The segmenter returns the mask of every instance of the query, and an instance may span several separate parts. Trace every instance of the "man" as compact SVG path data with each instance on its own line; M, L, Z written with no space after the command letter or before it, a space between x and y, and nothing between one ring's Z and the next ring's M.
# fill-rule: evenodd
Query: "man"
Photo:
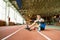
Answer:
M37 18L32 25L29 26L31 31L33 29L35 28L36 30L38 27L39 32L40 30L44 30L45 29L45 25L43 17L42 19L40 15L37 15ZM36 26L34 26L35 24ZM36 24L37 22L37 25Z
M60 22L60 14L59 16L59 24Z

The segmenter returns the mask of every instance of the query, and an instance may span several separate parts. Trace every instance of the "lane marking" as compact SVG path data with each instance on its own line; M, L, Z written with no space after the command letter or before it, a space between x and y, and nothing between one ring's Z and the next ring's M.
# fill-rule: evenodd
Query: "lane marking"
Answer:
M52 39L42 33L38 31L37 32L48 40L52 40Z
M18 32L22 29L26 27L23 27L19 29L7 36L1 39L1 40L5 40Z

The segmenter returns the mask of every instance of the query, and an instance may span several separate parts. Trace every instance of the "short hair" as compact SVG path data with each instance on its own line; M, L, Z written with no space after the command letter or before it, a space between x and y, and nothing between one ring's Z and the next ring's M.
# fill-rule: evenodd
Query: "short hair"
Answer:
M38 14L36 14L40 16L42 15Z
M39 15L41 14L36 14Z

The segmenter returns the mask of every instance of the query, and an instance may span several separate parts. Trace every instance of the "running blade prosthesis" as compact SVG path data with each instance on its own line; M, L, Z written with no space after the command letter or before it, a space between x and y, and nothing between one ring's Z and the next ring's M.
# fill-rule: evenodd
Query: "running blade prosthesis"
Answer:
M28 25L26 26L28 27L24 28L28 30L31 31Z

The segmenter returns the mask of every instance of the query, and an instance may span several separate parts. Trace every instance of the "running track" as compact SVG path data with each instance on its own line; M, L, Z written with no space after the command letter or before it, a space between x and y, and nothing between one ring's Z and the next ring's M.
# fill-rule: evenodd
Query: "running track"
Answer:
M15 26L8 26L0 27L0 40L60 40L60 30L54 29L47 29L43 31L37 32L39 31L32 30L34 31L30 31L25 29L26 25L19 25Z

